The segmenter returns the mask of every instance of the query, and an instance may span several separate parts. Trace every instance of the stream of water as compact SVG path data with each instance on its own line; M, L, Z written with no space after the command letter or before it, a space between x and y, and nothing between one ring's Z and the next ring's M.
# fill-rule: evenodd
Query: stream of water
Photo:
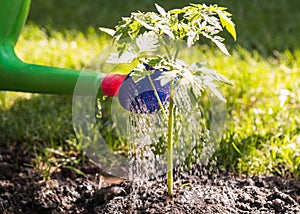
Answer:
M220 115L224 114L224 104L211 97L204 93L201 100L197 100L188 88L181 87L177 92L175 100L174 148L173 148L174 182L175 186L182 183L180 180L183 175L193 174L194 175L202 175L209 172L213 168L216 161L212 157L218 145L217 137L221 128L215 126L215 131L211 131L213 125L217 124L222 126L224 121L220 121ZM114 117L119 119L114 122L124 125L124 120L126 120L126 134L130 143L130 147L128 155L129 167L129 172L128 177L132 184L132 191L128 199L130 206L133 211L139 206L140 201L140 197L146 197L147 194L153 194L153 182L160 183L165 183L164 195L166 195L167 152L167 134L168 130L167 123L160 110L150 114L126 111L127 117ZM119 205L114 206L111 202L111 209L117 211ZM189 200L198 200L192 195ZM120 133L124 132L124 127L120 128ZM168 115L168 103L165 108ZM210 105L215 104L214 109ZM114 111L115 114L121 111Z
M141 203L140 198L149 195L154 195L167 197L167 184L166 180L167 168L167 157L168 123L160 110L145 114L147 107L144 102L137 103L142 112L135 111L131 112L121 106L117 97L105 100L97 100L98 94L94 91L94 82L88 82L83 78L79 77L73 98L73 122L76 133L88 157L92 160L104 171L115 176L126 177L132 182L132 191L129 197L116 199L130 204L130 209L134 211ZM173 168L174 176L174 191L182 187L185 175L201 175L210 173L215 163L213 156L223 132L225 119L225 103L221 101L210 93L197 88L192 90L186 87L178 87L175 98L174 121ZM130 70L129 65L118 67L106 63L109 53L114 51L105 51L93 60L88 70L106 70L111 71L115 69ZM121 205L112 199L110 203L112 213L117 213ZM192 195L185 199L197 204L197 199ZM127 148L127 152L112 149L112 146L116 148ZM168 116L168 102L164 102L165 112ZM89 91L90 96L81 96L82 91ZM153 190L154 184L161 185L161 189ZM108 133L110 145L108 145L105 138ZM105 117L110 118L108 124ZM102 119L99 124L97 117ZM186 57L186 53L181 53Z

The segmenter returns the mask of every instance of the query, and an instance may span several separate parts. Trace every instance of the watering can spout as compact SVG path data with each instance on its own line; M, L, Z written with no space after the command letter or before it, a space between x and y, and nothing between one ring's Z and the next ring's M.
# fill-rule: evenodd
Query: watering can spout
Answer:
M44 66L33 64L28 64L20 60L16 55L14 51L14 47L8 42L4 43L0 43L0 90L16 91L36 93L59 94L73 94L75 88L79 77L89 83L93 85L93 90L98 91L105 74L94 72L82 71L70 69L53 67L48 66ZM81 95L87 95L86 93Z

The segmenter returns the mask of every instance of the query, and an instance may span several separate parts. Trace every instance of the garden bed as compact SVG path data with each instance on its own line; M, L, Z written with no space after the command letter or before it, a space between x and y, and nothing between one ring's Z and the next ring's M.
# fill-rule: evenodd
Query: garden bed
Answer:
M147 189L140 188L133 195L131 182L111 177L102 177L99 170L92 164L86 163L79 167L85 174L85 176L79 175L69 169L61 169L51 175L51 179L45 182L40 174L28 165L32 158L25 155L18 155L16 151L11 151L1 148L0 153L0 213L124 213L300 213L300 181L295 179L288 179L279 177L257 176L251 177L239 176L226 172L221 172L217 175L207 176L200 176L180 174L180 182L175 183L175 197L171 199L167 197L166 185L164 181L150 181L146 184L152 187Z

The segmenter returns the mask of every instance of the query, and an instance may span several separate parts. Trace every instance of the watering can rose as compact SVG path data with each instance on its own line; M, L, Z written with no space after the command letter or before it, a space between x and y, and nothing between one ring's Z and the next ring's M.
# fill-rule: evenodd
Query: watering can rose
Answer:
M163 71L155 70L148 65L144 65L147 70L153 70L153 74L150 74L148 78L144 78L137 82L134 82L133 78L132 78L131 74L134 74L134 70L130 73L121 85L118 96L120 104L127 110L131 112L138 113L152 113L160 109L160 104L165 105L168 101L170 93L170 83L162 86L160 81L157 79Z
M144 78L137 82L133 81L132 74L134 74L135 70L132 70L129 75L113 74L109 74L105 76L101 84L102 91L105 95L110 97L114 96L118 96L119 101L122 107L131 112L136 113L152 113L158 110L168 102L170 91L170 84L161 85L161 81L156 78L161 77L162 71L156 70L147 65L144 65L146 69L151 70L153 73L148 78Z

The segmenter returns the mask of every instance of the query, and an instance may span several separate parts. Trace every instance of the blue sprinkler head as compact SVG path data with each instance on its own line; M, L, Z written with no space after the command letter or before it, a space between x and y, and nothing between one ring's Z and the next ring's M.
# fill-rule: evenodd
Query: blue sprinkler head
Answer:
M127 110L134 113L152 113L159 110L160 106L156 96L155 95L154 90L148 78L147 77L141 80L136 83L132 80L131 73L135 72L133 69L131 72L122 83L119 92L118 96L120 104ZM169 100L170 89L170 85L169 83L163 86L161 85L159 80L155 80L162 74L163 71L155 70L150 76L158 94L160 100L163 105L167 104ZM153 70L152 66L146 65L145 66L147 70Z

